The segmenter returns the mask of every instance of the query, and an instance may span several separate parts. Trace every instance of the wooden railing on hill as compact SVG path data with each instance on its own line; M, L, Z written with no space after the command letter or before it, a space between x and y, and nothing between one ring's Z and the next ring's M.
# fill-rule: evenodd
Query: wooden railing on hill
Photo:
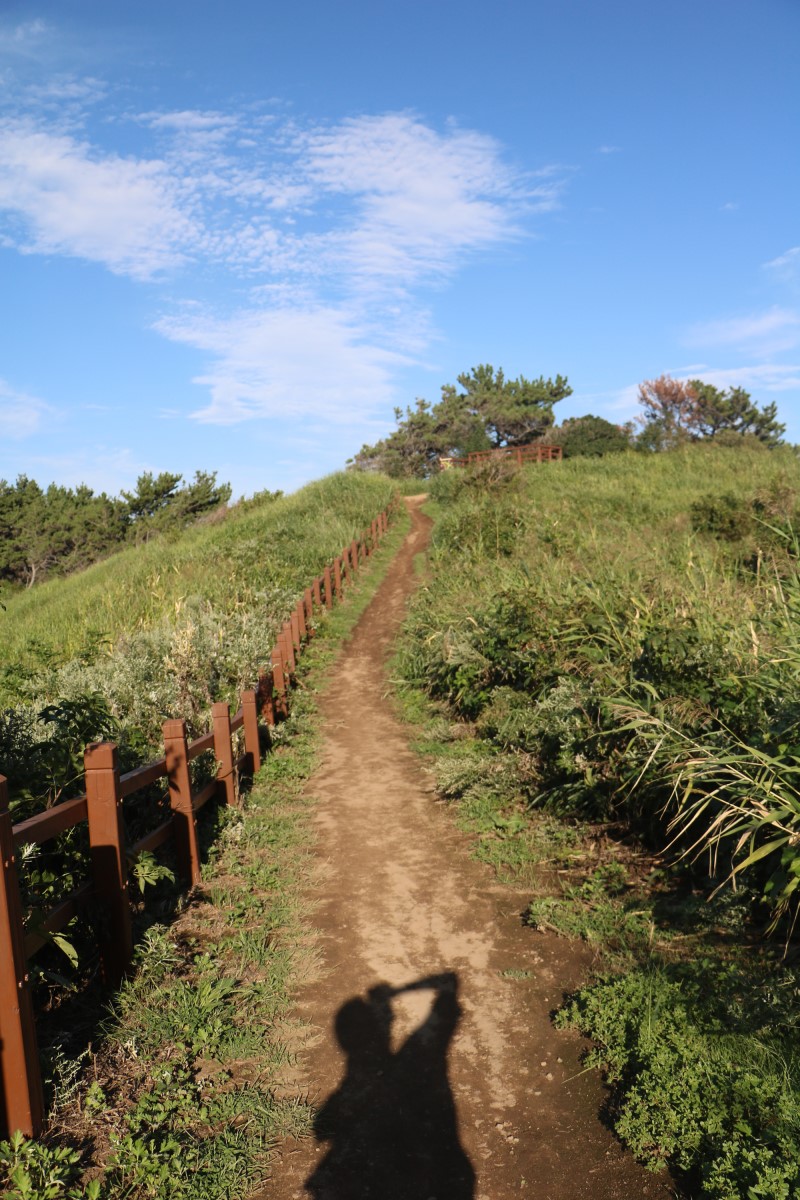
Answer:
M465 457L440 458L440 463L443 468L472 466L488 461L503 459L514 461L520 466L525 463L561 461L563 456L563 447L554 445L533 444L524 446L512 447L505 447L484 451L471 452Z
M103 982L115 988L130 968L133 952L131 908L128 893L128 861L145 851L153 851L172 840L179 874L189 887L200 882L201 871L196 814L213 798L229 805L237 805L240 775L256 773L261 765L261 721L268 727L288 714L288 698L299 654L310 636L315 609L331 608L364 560L369 557L388 529L391 505L308 586L279 633L267 667L260 669L257 688L242 692L240 708L232 717L227 703L213 704L211 729L189 742L185 719L172 719L163 724L164 757L121 775L114 743L95 743L85 748L85 793L14 825L9 810L7 779L0 774L0 1116L7 1133L40 1134L46 1116L28 969L29 960L76 916L90 905L102 913L97 932ZM20 846L43 844L85 821L88 826L90 877L44 915L35 932L25 930L16 859ZM131 845L126 843L122 801L165 778L170 808L170 817ZM215 777L196 792L191 785L190 763L205 752L212 752L218 765ZM241 729L245 750L237 756L234 735Z

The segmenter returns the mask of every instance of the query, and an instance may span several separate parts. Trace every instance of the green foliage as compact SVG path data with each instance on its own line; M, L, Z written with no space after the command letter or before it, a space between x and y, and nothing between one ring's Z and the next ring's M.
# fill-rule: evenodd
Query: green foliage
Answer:
M440 794L458 801L461 821L477 835L477 854L511 877L527 878L520 861L535 858L534 829L555 816L610 821L616 837L634 834L657 851L662 869L646 890L588 848L559 871L556 894L542 894L541 876L526 915L531 926L585 939L621 974L581 990L562 1016L597 1044L586 1064L604 1067L611 1085L610 1114L620 1135L646 1164L685 1172L690 1194L716 1200L800 1197L800 1049L797 1036L798 975L764 936L770 917L794 954L794 923L800 891L800 698L800 578L795 523L800 468L792 451L740 442L735 454L716 437L661 455L614 455L520 473L514 498L518 529L509 554L501 552L480 532L504 501L503 488L469 489L461 472L431 481L432 510L437 520L427 582L410 609L397 666L408 687L422 689L437 707L443 728L436 773Z
M702 497L691 505L692 527L699 532L708 533L725 541L738 542L752 532L753 521L745 500L741 497L729 493L721 495L712 494Z
M97 495L83 484L73 490L53 483L45 490L22 474L13 486L0 479L0 579L30 587L48 574L68 574L83 568L115 551L130 540L139 541L166 530L178 530L204 514L219 508L230 499L231 489L228 484L216 485L216 473L196 472L193 481L179 488L182 476L165 472L155 478L148 472L139 477L135 493L122 492L122 498L110 498L104 493Z
M497 372L489 365L480 365L458 377L458 387L450 384L442 386L442 399L434 406L419 398L414 407L394 410L399 429L373 446L364 446L354 459L354 465L363 470L381 470L393 477L427 477L438 472L440 456L463 456L471 452L506 446L525 445L542 436L553 423L553 405L572 393L566 378L528 380L523 376L507 381L501 368Z
M630 431L603 418L589 414L567 420L553 430L548 440L562 446L564 459L584 456L598 456L625 451L631 447Z
M204 869L204 883L175 926L151 924L137 944L133 971L111 1003L101 1038L94 1040L91 1068L78 1080L71 1060L60 1068L59 1132L75 1145L56 1149L19 1138L0 1146L0 1186L18 1184L23 1189L4 1193L25 1200L107 1200L121 1196L134 1200L234 1200L262 1188L274 1146L287 1137L309 1133L312 1112L304 1097L283 1099L288 1051L283 1039L300 972L308 967L307 936L300 919L307 880L309 834L307 780L316 763L317 742L312 719L316 689L312 678L307 688L297 689L291 717L285 722L243 808L230 813ZM389 563L384 550L370 564L346 603L336 608L304 656L302 670L328 662L357 621ZM408 523L401 519L389 538L389 547Z
M616 1088L612 1112L616 1130L642 1162L654 1170L668 1164L698 1179L700 1194L712 1200L738 1200L742 1197L794 1200L800 1195L800 1079L797 1054L791 1040L799 982L795 974L784 974L782 987L748 986L738 969L706 960L692 964L646 966L581 990L561 1011L556 1023L576 1026L596 1044L586 1063L602 1067Z
M727 432L737 436L753 438L770 447L779 444L786 427L777 421L777 406L774 402L761 408L752 402L750 394L740 387L723 390L699 380L690 380L690 386L696 398L695 430L698 436L713 438Z
M127 530L127 513L122 501L108 498L105 493L95 496L92 490L82 485L74 490L53 484L44 490L23 474L13 486L0 479L0 579L30 586L50 571L69 572L83 567L108 553L124 541Z
M40 1142L27 1140L16 1132L8 1142L0 1142L0 1185L7 1200L89 1200L101 1200L101 1185L96 1181L89 1182L85 1188L77 1182L80 1172L80 1153L68 1147L53 1147Z
M679 381L663 374L659 379L642 382L639 388L639 401L643 408L642 427L638 441L639 448L645 450L670 450L694 440L709 439L730 447L756 446L772 448L781 444L785 426L777 421L777 406L773 403L759 408L743 388L732 388L724 391L700 380Z
M229 484L217 485L215 472L196 471L192 482L180 487L182 475L163 472L155 478L148 472L141 475L137 481L136 492L121 492L128 509L132 536L135 541L146 540L155 533L179 529L203 515L229 502L232 490Z

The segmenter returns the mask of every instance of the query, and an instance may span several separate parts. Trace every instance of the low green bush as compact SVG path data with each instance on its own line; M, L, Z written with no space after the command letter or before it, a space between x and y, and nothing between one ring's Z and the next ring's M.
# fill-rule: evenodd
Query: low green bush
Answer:
M756 985L734 965L707 960L673 965L652 964L600 982L579 992L559 1013L556 1024L576 1027L595 1042L586 1063L603 1069L614 1089L610 1112L616 1130L643 1163L655 1171L668 1164L686 1174L708 1200L795 1200L800 1194L800 1060L793 1036L800 980L795 972L782 971L779 987L762 980Z

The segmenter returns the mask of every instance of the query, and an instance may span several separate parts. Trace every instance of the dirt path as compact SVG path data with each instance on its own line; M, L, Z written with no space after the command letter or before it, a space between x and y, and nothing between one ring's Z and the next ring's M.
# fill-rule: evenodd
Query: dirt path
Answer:
M655 1178L638 1168L596 1117L603 1095L594 1074L581 1074L579 1038L553 1029L548 1015L582 971L570 943L526 930L519 920L526 896L497 884L490 869L470 859L467 844L431 788L386 697L385 661L414 583L413 558L427 541L429 521L411 502L413 527L389 576L363 616L335 670L322 702L325 743L323 763L308 787L318 798L319 864L314 896L325 975L305 988L300 998L301 1015L319 1032L301 1056L299 1085L323 1105L317 1125L318 1139L285 1145L263 1196L275 1200L497 1200L524 1195L541 1200L631 1200L639 1196L662 1200L674 1195L664 1176Z

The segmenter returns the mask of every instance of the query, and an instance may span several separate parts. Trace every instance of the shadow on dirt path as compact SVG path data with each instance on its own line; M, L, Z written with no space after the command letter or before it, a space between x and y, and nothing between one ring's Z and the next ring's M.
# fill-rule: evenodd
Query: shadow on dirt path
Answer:
M426 546L431 521L418 510L422 498L409 498L413 529L338 661L321 702L325 742L321 765L307 786L316 798L317 868L311 896L325 972L304 987L297 1003L313 1031L288 1087L320 1101L314 1139L291 1141L282 1147L263 1197L280 1200L496 1200L525 1195L541 1200L666 1200L674 1194L666 1176L653 1176L637 1166L597 1117L604 1097L595 1074L581 1071L579 1037L553 1028L549 1014L586 971L582 947L523 927L520 917L527 895L497 883L490 869L470 858L468 841L436 798L387 696L386 662L409 596L415 588L414 557Z
M395 988L380 984L370 989L366 999L356 997L346 1001L335 1017L335 1033L346 1060L345 1079L319 1112L314 1128L319 1141L332 1143L328 1154L305 1184L311 1197L346 1196L356 1198L380 1196L388 1200L403 1200L411 1196L440 1196L458 1200L473 1200L475 1172L461 1144L447 1066L448 1049L461 1017L455 973L447 972ZM396 1051L391 1048L394 998L416 990L433 991L433 999L427 1017Z

